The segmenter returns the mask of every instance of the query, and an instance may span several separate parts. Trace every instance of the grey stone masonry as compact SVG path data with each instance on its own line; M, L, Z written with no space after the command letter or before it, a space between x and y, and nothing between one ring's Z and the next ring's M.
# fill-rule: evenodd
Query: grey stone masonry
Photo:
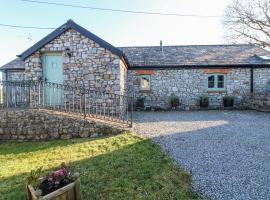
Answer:
M63 61L64 83L70 85L85 85L90 89L107 92L112 92L118 94L125 92L125 85L123 80L126 75L126 70L121 69L126 66L124 66L120 67L120 58L98 44L73 29L70 29L65 32L47 44L42 48L34 53L25 60L25 74L27 80L37 80L43 76L42 62L41 58L43 53L54 52L61 52L64 58ZM71 57L65 55L65 51L68 47L71 51Z
M251 95L250 108L260 111L263 111L270 112L270 93L256 93L258 94L253 94Z
M99 121L90 120L86 120L81 117L69 115L52 111L47 110L29 109L18 109L14 110L0 110L0 140L39 140L62 139L68 139L78 137L95 137L108 135L120 133L125 130L117 126Z
M254 70L254 92L260 93L269 92L270 92L270 68L257 68L255 69Z
M227 95L235 97L235 106L238 107L245 105L248 100L251 88L251 75L250 68L226 68L226 86L224 91L207 91L207 77L211 70L200 68L196 69L173 69L151 70L150 81L150 91L140 91L140 70L128 70L128 90L134 94L135 98L144 97L146 106L159 106L165 108L169 107L169 100L172 95L179 97L181 106L184 109L195 109L199 107L199 100L201 96L209 96L209 106L213 108L222 107L223 105L223 97ZM255 70L254 75L254 92L258 92L265 89L267 81L270 81L270 70L268 69L261 68ZM211 71L214 73L215 69Z
M9 70L11 71L3 72L3 77L2 75L3 79L1 80L6 81L24 81L25 79L25 74L23 70L19 70L17 71Z

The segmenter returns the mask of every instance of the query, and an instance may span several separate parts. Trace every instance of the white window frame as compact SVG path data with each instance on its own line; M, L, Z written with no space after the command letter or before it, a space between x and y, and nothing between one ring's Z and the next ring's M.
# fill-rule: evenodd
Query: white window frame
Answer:
M226 85L227 79L226 74L214 73L212 74L208 74L207 79L207 90L210 91L225 91L226 89ZM218 76L223 76L223 88L219 88L218 85ZM214 86L213 88L209 88L209 77L212 77L210 76L214 76Z

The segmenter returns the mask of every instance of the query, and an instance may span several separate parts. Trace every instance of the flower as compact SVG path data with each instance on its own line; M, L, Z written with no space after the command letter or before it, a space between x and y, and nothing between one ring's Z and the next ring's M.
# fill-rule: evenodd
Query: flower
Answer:
M53 171L48 175L46 179L51 188L57 188L60 186L58 185L64 184L70 180L71 180L71 173L68 166L64 163L62 163L60 169L55 171Z

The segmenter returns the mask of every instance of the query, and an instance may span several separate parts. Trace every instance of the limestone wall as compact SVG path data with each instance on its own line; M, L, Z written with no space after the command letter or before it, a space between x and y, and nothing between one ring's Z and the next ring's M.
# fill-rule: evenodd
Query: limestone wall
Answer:
M231 95L235 97L235 105L239 106L247 101L247 97L250 92L250 68L229 68L226 71L227 82L226 80L226 90L221 92L211 92L207 90L207 77L209 72L205 69L181 69L159 70L154 70L151 74L151 91L140 91L140 81L139 74L142 74L137 70L128 70L128 90L134 94L135 98L140 97L145 97L145 101L146 105L157 105L165 108L169 106L168 102L172 94L180 98L181 106L184 109L195 109L199 107L199 98L202 96L209 96L210 107L219 107L223 105L222 98L226 95Z
M120 80L120 94L124 94L126 93L127 75L127 68L126 64L122 61L120 61L120 78L119 76Z
M120 133L124 130L120 128L111 124L107 124L100 121L86 120L82 118L77 116L67 115L46 110L30 109L18 109L16 110L0 110L0 140L39 140L62 139L66 139L78 137L95 137Z
M62 52L64 59L63 58L64 79L64 83L70 85L85 85L91 89L100 91L120 93L120 79L121 75L120 70L120 58L98 44L82 35L73 29L70 29L53 40L38 51L33 54L25 60L25 71L26 79L37 80L42 76L42 63L41 59L42 53L49 52ZM70 58L64 53L66 48L70 49L72 54Z
M270 93L255 93L251 95L250 108L253 109L260 111L266 111L270 112Z
M270 68L261 68L259 69L254 69L254 92L256 93L269 92L270 90Z
M25 80L25 74L23 70L19 71L10 71L12 70L6 72L2 72L2 80L4 81L21 81ZM7 77L7 80L6 79Z

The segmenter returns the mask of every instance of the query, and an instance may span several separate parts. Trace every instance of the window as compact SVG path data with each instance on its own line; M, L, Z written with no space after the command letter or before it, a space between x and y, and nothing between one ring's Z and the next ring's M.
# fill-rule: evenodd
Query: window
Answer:
M140 90L144 90L145 91L150 90L150 75L141 75L140 78Z
M224 74L211 74L209 75L208 76L208 90L225 90L225 84L226 78Z

